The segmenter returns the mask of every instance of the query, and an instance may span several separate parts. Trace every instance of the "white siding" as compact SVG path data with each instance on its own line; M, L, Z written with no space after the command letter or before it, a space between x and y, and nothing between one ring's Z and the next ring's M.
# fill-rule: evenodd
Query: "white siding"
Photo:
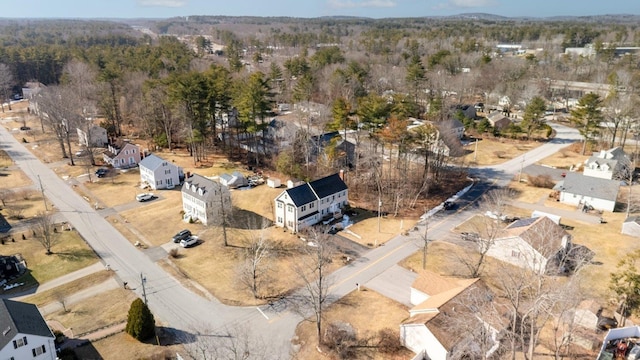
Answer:
M39 360L52 359L50 360L56 359L56 353L53 338L33 335L17 334L4 348L0 350L0 359L4 360L12 357L17 360L20 359L35 359ZM27 339L27 344L14 349L13 341L21 341L25 336ZM42 350L43 345L45 352L35 357L33 355L33 350L38 348L40 353Z
M508 238L498 239L490 246L487 255L519 267L530 269L533 271L544 272L547 264L547 259L534 249L527 243L519 237L512 237Z
M582 203L583 205L586 201L587 204L592 206L594 209L606 211L613 211L615 207L615 201L611 201L602 199L599 199L587 196L573 194L566 192L561 192L560 197L560 202L571 205L578 206Z
M427 355L430 360L447 360L447 351L431 332L428 329L424 324L406 324L401 325L400 332L401 341L403 345L415 353L418 353L422 351L426 351Z

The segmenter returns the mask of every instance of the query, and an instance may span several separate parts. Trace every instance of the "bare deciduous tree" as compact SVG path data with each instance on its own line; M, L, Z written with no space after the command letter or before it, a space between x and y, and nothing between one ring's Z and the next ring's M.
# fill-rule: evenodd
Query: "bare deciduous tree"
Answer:
M59 239L59 235L56 230L51 214L44 212L40 212L34 219L33 230L35 234L35 239L45 248L47 256L48 255L52 254L51 248L57 243Z
M251 331L251 329L241 326L233 326L225 329L220 333L210 330L205 326L201 326L191 332L194 334L186 334L179 339L182 343L187 357L194 360L250 360L279 359L280 357L276 355L276 349L271 349L269 345L265 343L263 339Z
M308 243L303 247L302 251L304 255L299 257L299 261L292 267L304 284L301 294L298 298L297 309L306 319L311 311L316 325L316 329L319 345L322 341L322 326L324 311L328 297L330 283L328 277L328 267L330 266L335 249L331 243L328 234L320 233L315 229L308 229L306 232Z
M270 269L269 259L272 255L272 251L273 247L270 241L266 236L266 229L269 224L263 223L261 231L257 234L251 232L245 244L245 259L240 268L239 272L240 282L250 289L255 299L259 297L261 289L271 279L269 275Z

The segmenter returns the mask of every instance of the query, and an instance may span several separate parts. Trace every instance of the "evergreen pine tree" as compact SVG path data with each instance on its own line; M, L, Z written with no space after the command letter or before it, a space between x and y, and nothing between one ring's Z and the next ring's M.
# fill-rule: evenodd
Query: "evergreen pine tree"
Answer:
M125 331L133 337L140 341L149 339L154 336L155 328L155 323L153 315L145 303L139 298L138 298L132 302L128 315L127 323Z

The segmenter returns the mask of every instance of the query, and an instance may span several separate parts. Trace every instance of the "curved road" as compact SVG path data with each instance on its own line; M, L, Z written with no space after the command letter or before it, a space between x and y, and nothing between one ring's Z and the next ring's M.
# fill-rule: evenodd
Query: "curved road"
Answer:
M104 262L109 264L122 281L128 282L130 288L142 297L140 274L144 273L146 280L146 290L149 306L155 315L178 334L184 333L186 339L191 333L201 333L210 337L227 338L234 333L234 329L244 329L254 341L260 341L267 350L261 350L265 358L282 359L290 357L291 341L297 325L303 317L291 309L292 302L285 299L270 306L257 307L234 307L204 299L188 290L132 245L64 181L34 156L0 125L0 145L35 184L41 180L47 197L86 240ZM364 284L421 248L420 230L410 232L408 236L397 236L382 246L369 251L357 260L331 274L329 283L333 284L330 289L331 300L335 301L353 290L356 283ZM472 169L471 174L481 181L459 200L471 204L491 186L504 186L523 168L552 154L581 138L575 129L553 124L557 134L555 139L523 155L499 165ZM468 217L468 210L463 210L451 215L438 215L429 223L429 237L437 239L446 236L452 228Z

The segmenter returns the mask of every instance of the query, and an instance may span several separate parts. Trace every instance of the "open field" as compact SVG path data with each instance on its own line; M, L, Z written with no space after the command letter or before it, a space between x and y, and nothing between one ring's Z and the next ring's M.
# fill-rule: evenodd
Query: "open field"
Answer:
M412 218L405 219L388 216L381 217L378 225L378 217L373 214L372 216L361 220L356 217L355 223L345 231L341 231L340 235L353 241L365 246L372 247L376 245L381 245L405 231L409 230L417 224L418 219ZM352 235L349 231L359 236L359 237Z
M13 226L19 225L20 222L31 219L40 213L45 211L45 204L41 192L37 190L29 188L25 188L21 189L17 189L0 193L4 199L5 206L0 206L2 213L8 222ZM47 207L50 208L51 204L47 203Z
M46 316L47 320L57 320L67 328L72 328L75 335L85 334L107 326L117 324L126 321L128 312L131 302L136 299L136 295L131 291L119 288L111 290L105 292L71 305L67 305L68 312L61 310Z
M476 143L472 142L464 147L469 153L462 158L463 162L472 166L494 165L499 164L516 157L542 144L534 141L529 141L515 140L504 138L485 138L477 142L477 153L474 154L476 147Z
M88 196L92 199L92 203L97 200L106 207L112 207L136 201L135 195L147 191L139 188L140 178L138 169L130 169L125 172L113 170L107 177L99 178L92 174L91 182L85 181L84 186L91 192Z
M60 238L58 243L52 247L53 255L46 255L43 246L36 240L35 240L30 232L25 233L27 240L22 240L21 234L12 234L16 242L8 241L4 245L0 245L0 251L4 254L8 255L15 254L21 254L26 261L30 274L24 275L27 277L32 277L37 283L41 284L66 274L85 267L96 262L98 257L95 254L75 231L63 231L58 233ZM23 282L19 277L16 282ZM16 288L18 291L23 289Z
M356 347L355 356L349 358L356 359L409 359L413 353L405 348L394 354L384 354L378 351L377 344L377 332L383 329L391 329L397 338L399 335L399 324L409 316L408 310L405 306L395 302L375 292L362 287L360 291L354 291L349 294L327 308L324 313L323 329L327 329L328 325L332 323L346 323L351 325L355 331L357 339L364 345ZM316 349L317 337L315 321L303 321L298 326L296 332L301 347L296 358L303 359L330 359L335 357L329 354L322 354Z
M265 303L265 298L279 296L291 289L301 285L300 279L293 269L294 262L304 260L304 256L295 249L303 244L297 237L274 227L269 227L266 231L266 237L276 244L276 248L272 252L274 257L266 260L271 270L262 278L265 284L260 290L261 299L254 299L248 287L238 280L238 274L246 252L244 248L245 242L251 236L256 236L255 230L230 229L228 235L229 246L224 247L221 231L217 229L208 229L202 233L201 237L204 241L195 247L184 249L180 248L178 257L172 260L181 270L184 275L200 284L221 301L233 305L252 305ZM333 265L337 267L341 262L335 261Z

